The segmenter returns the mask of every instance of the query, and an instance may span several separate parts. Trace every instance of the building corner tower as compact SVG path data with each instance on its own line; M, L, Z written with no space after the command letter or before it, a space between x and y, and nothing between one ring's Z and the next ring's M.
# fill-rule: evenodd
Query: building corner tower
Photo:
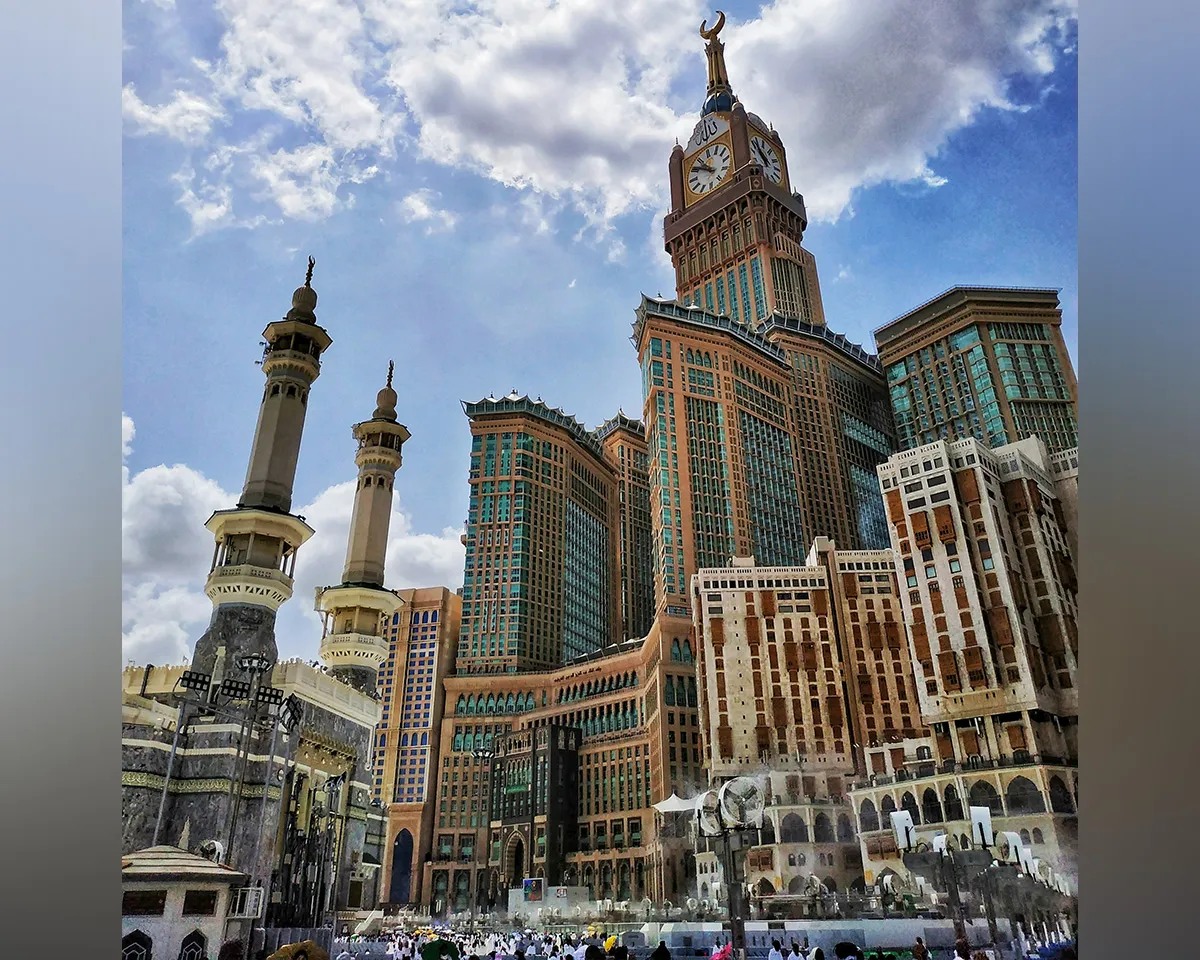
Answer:
M395 476L402 462L402 446L411 436L406 427L397 421L397 395L392 386L394 364L389 363L387 382L377 395L377 406L371 419L355 424L352 432L359 445L355 460L359 470L342 584L316 590L316 611L323 615L324 626L319 655L335 676L364 693L375 696L378 668L388 656L389 642L383 625L405 604L400 595L384 588L384 572Z
M245 484L236 508L216 511L205 524L216 540L205 592L215 607L208 628L196 643L192 662L194 671L239 678L243 672L238 661L250 654L262 655L274 663L278 657L273 627L278 609L292 594L297 549L315 533L302 518L290 513L295 474L310 389L320 373L320 358L333 341L316 320L317 295L311 285L314 262L310 256L305 283L293 293L292 306L284 318L269 324L263 332L265 344L261 365L266 378Z

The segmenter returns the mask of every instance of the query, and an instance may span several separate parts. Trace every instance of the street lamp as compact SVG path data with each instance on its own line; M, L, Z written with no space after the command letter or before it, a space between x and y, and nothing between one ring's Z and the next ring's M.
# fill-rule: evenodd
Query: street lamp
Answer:
M490 862L490 833L491 811L491 763L495 756L495 751L485 743L483 746L477 747L473 750L473 757L482 764L486 764L486 773L487 781L484 787L485 823L484 828L485 848L489 848L489 855L485 863ZM472 850L472 884L470 909L472 920L476 919L477 905L479 894L477 887L479 879L477 875L478 853L478 845Z
M226 832L227 844L227 855L231 857L235 841L235 834L248 761L248 736L250 728L256 724L259 704L278 705L283 701L283 692L272 687L263 691L262 677L270 671L274 664L273 660L261 653L251 653L241 657L237 662L240 669L251 676L251 682L227 680L222 683L222 690L228 686L238 699L245 699L249 693L249 703L244 712L238 746L235 778L231 778L229 795L230 809ZM256 863L251 869L257 871ZM264 804L266 795L264 785Z

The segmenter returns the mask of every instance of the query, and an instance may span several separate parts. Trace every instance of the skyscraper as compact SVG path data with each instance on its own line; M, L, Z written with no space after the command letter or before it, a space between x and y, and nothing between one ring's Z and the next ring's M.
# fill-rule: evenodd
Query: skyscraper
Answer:
M677 302L642 297L632 336L643 372L644 417L650 449L651 502L656 544L656 610L687 618L687 579L697 568L722 566L730 556L752 556L765 565L801 565L811 539L825 535L848 549L885 546L888 532L874 469L896 448L882 369L877 359L826 326L813 257L800 245L807 222L802 196L793 191L783 143L768 123L745 109L731 89L719 37L723 17L712 30L701 30L708 43L708 94L690 143L675 148L669 161L673 206L664 223L664 239L676 269Z
M875 331L875 342L886 373L900 449L909 449L941 439L974 438L996 448L1037 434L1053 453L1077 446L1077 382L1061 331L1061 312L1057 291L1046 289L955 287Z
M602 444L574 418L515 392L503 398L486 398L462 405L471 423L472 441L463 598L463 623L457 663L459 672L517 672L554 667L612 644L620 628L617 562L619 518L616 473L606 458Z
M595 430L595 437L603 444L606 456L617 473L619 514L619 544L618 567L620 578L622 639L641 638L649 633L654 617L654 557L653 534L650 512L649 458L644 424L619 412Z

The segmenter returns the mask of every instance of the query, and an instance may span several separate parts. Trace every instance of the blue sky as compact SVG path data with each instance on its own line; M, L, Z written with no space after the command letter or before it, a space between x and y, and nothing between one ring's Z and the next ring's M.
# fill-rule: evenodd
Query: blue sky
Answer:
M202 521L240 491L261 391L258 339L264 325L284 313L310 253L317 259L318 319L334 339L310 404L294 502L319 531L300 554L296 595L280 615L281 654L315 656L312 586L339 580L354 467L350 423L369 416L389 359L396 359L400 417L409 427L389 557L390 586L459 585L469 432L458 401L516 389L540 396L593 426L622 408L636 415L642 404L629 327L641 292L673 294L672 275L661 249L667 161L675 136L686 139L703 98L705 57L695 28L714 13L689 0L604 5L596 0L443 2L428 0L220 0L212 5L126 0L124 209L125 651L133 660L171 663L190 649L208 617L201 587L212 547ZM747 108L775 124L788 150L791 181L806 197L828 324L867 345L871 330L958 282L1060 287L1068 348L1076 354L1076 62L1073 0L982 0L978 4L909 0L866 6L831 0L779 0L775 4L727 3L726 47L731 81Z

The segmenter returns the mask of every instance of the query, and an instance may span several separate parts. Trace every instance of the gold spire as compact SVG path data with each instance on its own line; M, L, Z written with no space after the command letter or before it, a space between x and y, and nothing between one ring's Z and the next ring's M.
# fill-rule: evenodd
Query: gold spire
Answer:
M732 92L723 55L724 46L717 36L725 25L726 17L722 11L717 11L718 19L711 29L707 28L707 20L702 21L699 32L701 37L707 41L706 50L708 70L708 83L707 94L711 95L715 92Z

